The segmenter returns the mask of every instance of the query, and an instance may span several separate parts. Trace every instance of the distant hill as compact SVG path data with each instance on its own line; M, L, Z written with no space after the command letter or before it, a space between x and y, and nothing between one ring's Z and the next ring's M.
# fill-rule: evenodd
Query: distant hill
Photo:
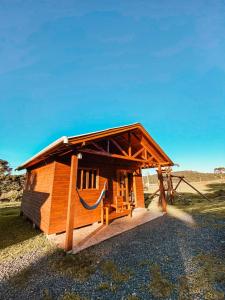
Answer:
M224 178L225 180L225 174L206 173L198 172L189 170L186 170L182 171L172 172L172 174L179 176L184 176L188 181L193 182L207 181L219 179ZM143 179L144 183L148 183L147 182L151 184L157 183L157 175L149 175L147 176L143 176Z

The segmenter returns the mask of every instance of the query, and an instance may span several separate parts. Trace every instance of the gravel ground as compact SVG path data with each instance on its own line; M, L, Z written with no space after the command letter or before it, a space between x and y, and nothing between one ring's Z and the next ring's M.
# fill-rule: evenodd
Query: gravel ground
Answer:
M96 259L96 271L86 280L82 282L68 276L52 271L51 266L51 260L47 254L41 255L40 251L36 251L18 258L13 263L9 261L0 265L1 276L0 291L0 299L60 299L61 295L68 291L76 293L88 299L158 299L160 298L149 290L149 284L153 277L149 270L151 265L154 264L160 268L162 277L167 280L175 287L178 283L180 276L184 275L188 276L196 273L196 267L193 262L193 258L202 253L219 257L223 261L225 261L225 220L221 219L209 220L199 214L194 217L199 226L192 228L188 227L180 221L166 216L159 218L113 238L86 250L86 255L95 255ZM113 261L120 274L131 274L126 281L115 282L110 274L104 275L101 268L101 264L108 261ZM222 299L218 295L207 298L197 291L194 298L187 295L183 298L177 295L179 292L177 288L173 288L169 296L164 296L164 299ZM14 271L27 265L25 273L20 274L23 279L23 284L16 283L16 277ZM225 283L224 279L215 285L220 293L225 292ZM64 298L67 299L82 299L80 298ZM101 284L107 282L107 287ZM8 279L10 273L12 277Z

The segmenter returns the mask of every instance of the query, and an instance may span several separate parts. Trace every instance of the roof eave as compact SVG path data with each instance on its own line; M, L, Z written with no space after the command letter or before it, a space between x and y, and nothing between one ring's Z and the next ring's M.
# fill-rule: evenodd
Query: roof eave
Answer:
M20 170L26 169L32 161L38 158L45 153L61 144L68 144L68 138L67 136L63 136L52 143L43 149L35 155L16 168L15 170L19 171Z

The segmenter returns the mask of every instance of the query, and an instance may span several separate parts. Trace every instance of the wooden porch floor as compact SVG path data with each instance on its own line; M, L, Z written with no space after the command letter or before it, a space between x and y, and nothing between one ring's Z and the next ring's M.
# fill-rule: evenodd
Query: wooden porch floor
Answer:
M138 208L133 210L132 218L128 216L119 218L114 220L107 226L99 223L95 223L89 226L74 230L73 239L73 253L77 253L84 249L97 244L103 241L120 234L150 221L162 216L164 214L154 207L153 209L148 210L144 208ZM59 247L63 249L65 238L65 233L54 235L50 235L47 237Z

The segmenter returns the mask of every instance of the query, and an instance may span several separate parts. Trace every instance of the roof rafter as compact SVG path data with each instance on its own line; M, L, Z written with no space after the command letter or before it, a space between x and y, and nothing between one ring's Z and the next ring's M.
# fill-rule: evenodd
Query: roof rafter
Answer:
M134 161L144 163L148 163L148 160L138 159L132 157L126 156L115 154L109 153L105 151L96 151L92 149L85 148L81 149L83 148L79 149L80 152L91 154L103 156L114 158L124 159L130 161Z
M126 152L119 144L114 138L110 138L109 140L118 148L116 149L119 149L121 153L123 153L124 156L128 156Z

